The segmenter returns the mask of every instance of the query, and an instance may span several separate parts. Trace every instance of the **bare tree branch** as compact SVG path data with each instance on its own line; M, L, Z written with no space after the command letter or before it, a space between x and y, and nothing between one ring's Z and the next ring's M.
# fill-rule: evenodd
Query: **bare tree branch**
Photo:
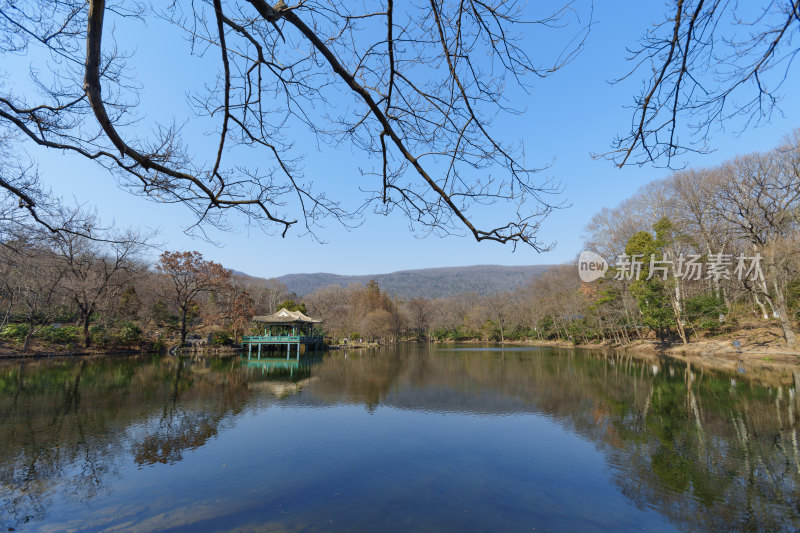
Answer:
M523 48L523 35L536 26L551 28L568 24L573 13L568 7L529 22L516 2L488 1L447 2L436 0L421 10L387 0L384 7L371 11L339 1L308 0L289 7L283 0L272 6L263 0L175 2L162 11L148 11L141 6L102 0L66 0L52 5L42 0L19 2L0 2L0 54L44 50L64 60L48 65L52 76L35 78L40 93L0 91L0 128L17 136L16 142L71 152L103 165L125 189L158 202L184 204L197 219L191 228L204 232L204 226L228 228L234 212L266 231L278 228L282 236L300 221L311 234L325 218L350 226L358 223L369 204L382 214L398 207L421 233L469 233L476 239L526 244L540 251L549 247L537 234L541 220L559 204L554 198L561 188L525 164L523 146L503 142L492 132L492 117L516 112L503 96L509 81L527 89L527 76L545 77L568 63L583 44L587 28L580 28L553 60L536 65ZM134 114L141 89L126 82L126 57L104 39L105 18L145 19L158 15L186 34L195 54L212 48L220 50L216 82L190 96L191 109L198 121L215 123L216 147L211 158L200 157L195 148L184 143L179 127L155 123L155 134L141 136ZM292 135L300 126L322 143L335 147L346 141L362 156L363 173L377 178L375 187L365 187L365 203L347 208L328 196L332 184L319 191L313 185L328 176L308 176L299 168L304 156L295 148ZM263 154L264 170L240 165L231 154L245 148ZM29 193L5 180L0 186L20 198ZM500 220L484 226L483 217L505 213ZM489 211L481 207L495 204L501 209Z
M780 91L799 49L795 41L800 28L800 2L793 0L770 1L757 8L758 16L739 14L753 5L719 0L674 0L674 14L647 32L639 48L631 52L632 71L616 82L630 78L641 69L653 69L646 74L645 88L636 99L630 131L614 140L611 151L597 156L612 159L617 165L653 163L673 168L677 156L689 152L706 152L710 150L709 139L713 131L738 115L743 121L742 128L769 120L779 103Z

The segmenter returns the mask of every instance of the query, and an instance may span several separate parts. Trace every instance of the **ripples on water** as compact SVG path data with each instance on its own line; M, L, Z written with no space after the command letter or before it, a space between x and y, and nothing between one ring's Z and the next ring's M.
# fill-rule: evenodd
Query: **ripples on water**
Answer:
M795 368L730 374L664 359L639 360L622 355L566 350L411 345L359 353L336 353L302 364L232 358L194 361L155 357L17 362L0 364L0 530L183 530L346 531L715 530L799 530L800 464L796 430L800 400L794 391Z

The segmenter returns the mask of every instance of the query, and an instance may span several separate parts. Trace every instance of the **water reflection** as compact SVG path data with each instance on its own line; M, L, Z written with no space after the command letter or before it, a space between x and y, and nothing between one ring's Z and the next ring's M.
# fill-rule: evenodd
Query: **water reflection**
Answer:
M800 400L795 391L796 369L719 371L666 359L641 360L620 354L568 350L462 349L414 345L354 354L334 354L318 360L277 360L137 358L41 361L0 365L0 528L24 529L70 518L90 527L157 527L160 514L149 510L159 493L137 493L152 475L167 479L153 491L174 495L198 482L179 465L183 462L229 469L229 477L202 478L238 500L237 506L195 493L214 529L257 524L296 528L368 529L390 516L382 529L486 527L671 528L686 530L795 530L800 528L800 457L796 435ZM117 500L126 500L128 522L119 523L108 517ZM580 443L589 442L604 464L593 470ZM543 420L565 429L566 444L558 444ZM596 490L606 482L616 487L623 504ZM459 500L474 514L465 522L454 514ZM548 502L546 493L561 490L570 501ZM492 514L488 503L509 507L502 519ZM188 518L170 527L200 527ZM349 489L348 506L342 506L338 495ZM570 516L558 514L559 505L573 508ZM351 408L358 405L369 418L361 419ZM301 512L286 513L286 507L300 503ZM373 478L371 471L392 474Z
M301 360L285 358L261 358L257 359L241 357L241 365L245 368L252 371L260 371L262 377L278 378L283 377L293 380L305 379L311 377L311 368L323 361L321 356L314 357L305 357Z

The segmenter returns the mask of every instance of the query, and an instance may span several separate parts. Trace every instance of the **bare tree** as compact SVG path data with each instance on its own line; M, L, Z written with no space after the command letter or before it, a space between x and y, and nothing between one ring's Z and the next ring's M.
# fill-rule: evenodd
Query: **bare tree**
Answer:
M405 333L408 328L408 317L401 304L401 301L395 296L392 300L389 311L390 315L390 331L394 338L395 342L399 341L401 336Z
M447 298L434 300L434 310L431 321L432 328L442 328L454 330L466 325L470 322L470 317L475 314L474 309L477 304L479 299L477 294L473 293L459 294Z
M788 347L793 348L795 343L795 334L785 295L786 273L797 260L797 232L800 226L800 137L796 135L789 142L776 151L765 154L754 154L738 158L733 162L722 167L717 184L718 209L714 213L730 225L730 231L751 246L751 250L763 257L763 278L753 280L763 296L771 305L780 321Z
M707 141L711 130L737 115L745 118L745 126L770 119L793 61L799 50L796 40L800 27L800 3L796 0L780 0L756 3L713 0L670 0L671 13L648 29L639 46L630 51L629 59L634 68L623 79L631 77L641 70L646 71L643 90L636 98L630 130L614 141L612 153L604 154L621 166L632 163L653 162L671 166L675 157L686 152L706 152L709 148Z
M370 341L380 341L390 336L392 332L392 317L390 312L384 309L377 309L366 314L362 320L360 327L362 335Z
M433 305L430 300L420 297L410 299L406 304L406 307L411 327L420 339L426 337L433 320L435 310Z
M548 247L538 236L539 222L558 204L549 195L560 189L525 163L522 145L502 140L492 128L491 117L514 111L502 96L510 83L527 88L531 78L544 78L568 63L582 45L588 26L579 27L550 58L535 63L522 46L524 33L564 26L575 12L567 6L530 21L515 2L446 2L434 0L413 6L388 0L379 6L317 0L269 5L265 0L176 2L157 12L136 3L99 0L29 1L0 3L0 53L28 54L32 59L53 58L31 72L49 72L48 76L33 74L41 96L11 85L0 94L0 135L11 136L20 148L36 145L92 159L107 169L126 190L159 202L183 204L196 215L196 227L226 227L229 212L238 212L266 231L277 230L283 235L298 222L311 232L320 218L329 216L347 225L371 204L383 214L399 208L422 233L465 232L480 240L528 244L539 251ZM149 135L129 123L141 88L127 83L126 54L119 51L108 28L114 23L131 24L160 16L188 35L194 53L213 53L218 57L217 70L207 73L208 91L193 93L191 110L202 124L216 124L216 150L204 159L199 149L185 144L177 126L155 122ZM375 177L362 206L351 210L311 186L315 176L304 176L289 132L297 128L312 132L320 142L337 145L346 140L366 157L365 173ZM34 217L49 198L37 179L23 186L0 180L0 186L22 202ZM474 207L494 202L511 207L512 217L480 228L473 221ZM267 168L245 168L228 156L232 148L256 149Z
M238 340L240 335L252 324L252 318L255 314L255 304L244 286L233 278L230 283L222 285L213 292L213 302L209 302L204 319L213 324L224 324L230 331L234 340Z
M309 312L312 316L319 317L324 320L325 331L335 335L346 336L357 330L360 317L353 318L353 287L345 288L338 285L331 285L316 291L305 298Z
M0 321L0 327L4 326L9 320L16 298L16 290L13 275L14 269L17 265L13 255L17 251L3 242L4 246L0 246L0 311L2 314Z
M266 282L256 293L258 298L256 303L265 314L272 314L278 311L278 305L289 297L289 291L285 284L274 278L270 278Z
M185 344L187 333L187 319L193 306L197 304L196 299L200 294L223 288L231 284L231 273L218 263L209 260L205 260L200 252L170 252L166 251L160 256L157 270L167 276L169 288L164 295L178 308L180 319L180 335L181 345Z
M6 254L6 260L10 262L11 267L5 282L13 296L13 307L18 320L27 326L27 330L22 348L23 353L28 351L32 337L51 321L61 300L61 283L65 273L64 265L56 260L49 248L41 245L41 234L38 239L27 240L26 245L18 250Z
M52 234L51 239L56 260L62 264L64 273L61 283L62 290L77 309L79 322L82 328L84 348L90 346L90 322L94 313L102 306L111 301L115 302L125 288L130 287L130 278L138 266L135 260L147 243L147 237L133 232L129 232L104 238L108 242L100 242L76 233L60 231ZM87 235L102 235L95 218L89 217L83 229Z
M519 313L517 309L519 305L519 295L511 291L501 293L497 293L489 296L485 299L485 316L497 325L501 343L505 343L505 336L509 323L513 317L518 317Z

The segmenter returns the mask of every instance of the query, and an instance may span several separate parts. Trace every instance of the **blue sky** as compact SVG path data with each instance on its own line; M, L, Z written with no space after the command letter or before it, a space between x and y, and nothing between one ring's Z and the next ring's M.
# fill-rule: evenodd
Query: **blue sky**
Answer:
M646 182L666 176L666 170L649 167L618 169L606 160L593 160L590 154L607 151L614 136L623 133L631 118L629 106L642 81L639 77L615 86L607 82L626 73L625 48L633 45L647 26L659 18L665 8L661 4L636 2L608 2L594 6L594 24L583 51L572 63L546 80L535 81L531 94L513 93L516 107L526 109L523 115L505 118L494 126L505 140L524 140L528 163L538 166L553 162L545 174L561 182L565 190L559 198L570 206L554 213L541 225L542 240L557 243L553 251L540 254L522 247L475 242L470 236L459 236L418 238L409 230L407 221L398 213L386 217L368 214L362 225L349 231L330 221L317 234L328 243L321 244L295 230L284 238L249 229L235 219L233 231L211 234L217 245L185 235L182 230L193 221L189 213L174 205L157 205L119 190L112 179L100 167L79 158L47 151L32 152L39 158L41 169L56 192L96 206L100 217L121 226L145 226L158 229L165 250L196 250L230 268L266 278L294 272L331 272L343 274L382 273L405 269L482 264L553 264L571 260L581 251L583 227L597 210L618 204ZM188 45L174 30L157 21L145 26L111 19L119 47L136 52L130 63L136 80L143 88L140 110L143 132L151 128L150 120L183 122L185 117L173 113L186 108L187 91L209 80L204 66L209 60L187 55ZM714 153L686 158L688 165L711 166L735 155L772 148L799 123L800 103L790 89L800 87L796 70L784 87L783 116L776 115L770 124L738 134L734 125L713 134ZM358 188L368 183L357 170L359 154L346 146L318 151L315 144L307 142L305 170L321 186L344 201L355 205L361 197ZM207 139L202 129L187 121L185 130L195 146L203 146ZM1 67L9 75L28 66L24 57L14 64ZM577 6L586 21L587 8Z

